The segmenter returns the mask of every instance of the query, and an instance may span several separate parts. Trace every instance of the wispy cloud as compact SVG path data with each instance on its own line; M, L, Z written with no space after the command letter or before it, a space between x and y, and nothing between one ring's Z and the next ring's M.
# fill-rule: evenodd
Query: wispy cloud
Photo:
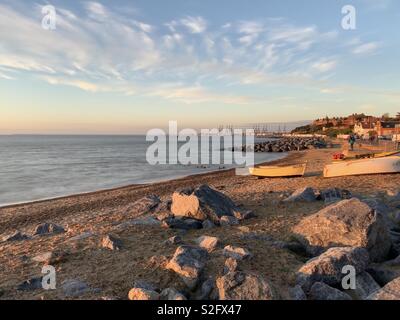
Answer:
M375 54L379 48L380 47L379 43L375 42L368 42L370 43L366 43L356 46L352 51L353 53L357 55L368 55Z

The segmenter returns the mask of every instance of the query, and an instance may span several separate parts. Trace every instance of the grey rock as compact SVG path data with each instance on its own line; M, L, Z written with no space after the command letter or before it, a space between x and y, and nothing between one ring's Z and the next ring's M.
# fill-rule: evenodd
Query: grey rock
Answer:
M163 290L160 295L160 300L187 300L187 299L184 295L173 288L167 288Z
M204 268L206 259L208 255L206 250L197 247L187 246L179 246L176 250L172 258L165 267L165 268L173 271L178 274L188 287L191 289L195 288L199 280L201 273Z
M42 236L47 235L53 235L63 233L65 232L65 229L61 226L57 225L53 223L44 223L37 226L34 232L34 235Z
M297 238L311 255L316 255L331 247L345 246L360 247L368 248L369 253L372 261L382 261L386 259L389 253L391 246L391 241L389 232L384 219L380 213L376 211L365 203L355 198L351 198L329 206L312 215L302 219L293 229L294 234Z
M170 245L174 245L181 244L182 242L182 238L179 236L175 236L171 237L165 241L165 244Z
M168 228L174 229L191 230L196 229L200 229L203 227L202 222L199 221L194 219L186 219L168 218L162 222L162 226Z
M308 187L304 187L304 188L297 189L293 194L284 200L282 201L287 202L296 202L301 201L308 202L312 202L316 200L316 196L314 191L312 188Z
M386 284L384 287L370 295L367 300L400 300L400 277L399 277Z
M312 286L310 290L310 299L313 300L352 300L352 298L347 294L322 282L317 282L312 285Z
M238 271L229 273L221 277L217 278L216 283L218 290L220 300L272 300L277 298L270 284L264 278L257 274L246 273Z
M207 280L203 282L200 289L200 293L197 297L196 299L199 300L209 300L209 299L213 300L211 297L212 294L216 287L215 283L215 279L211 278L208 278Z
M187 189L174 192L172 199L171 211L175 216L193 218L202 221L208 219L218 224L221 217L224 216L235 216L235 212L239 212L241 211L229 197L218 191L213 189L206 185L203 185L195 189Z
M232 216L222 216L220 219L220 225L223 226L230 226L237 225L239 224L239 220L236 217Z
M17 290L20 291L33 291L38 289L42 289L42 277L37 277L30 279L23 282L17 286Z
M226 274L232 272L238 271L238 261L236 259L232 258L227 258L225 261L223 270L223 274Z
M368 252L365 248L352 247L340 247L338 248L331 248L319 256L310 260L300 268L297 274L297 284L301 285L304 291L307 293L315 282L323 282L329 285L335 286L341 283L344 273L342 273L343 267L350 265L354 267L357 273L364 272L369 263L369 257Z
M360 300L365 300L372 294L377 291L381 288L372 277L369 273L366 272L362 272L356 276L356 289L352 290L355 296Z
M19 241L28 240L29 238L30 237L26 235L21 233L20 231L15 231L14 233L7 235L3 236L2 239L3 242L8 242Z
M67 297L78 297L87 293L91 291L91 290L87 284L81 281L73 279L69 279L64 281L61 286L64 294Z
M350 191L344 189L334 188L328 188L330 189L325 189L320 191L320 198L327 204L343 200L344 199L348 199L352 198L352 195Z
M121 250L123 246L122 240L114 236L107 234L109 235L105 235L102 239L101 246L110 250Z
M383 265L378 265L374 264L369 266L366 271L368 272L379 285L383 287L384 286L388 283L400 276L400 270Z
M216 237L206 236L202 236L198 238L197 237L196 241L200 247L208 251L208 252L212 252L218 245L219 243L219 239Z
M307 300L307 296L306 295L301 287L302 286L297 285L296 286L289 288L289 295L291 300Z
M216 226L211 220L207 219L208 220L203 221L202 225L203 229L211 229L216 227Z
M127 215L135 216L144 214L152 212L161 202L161 201L158 196L154 195L148 195L136 201L131 205L129 207L127 211Z
M231 245L226 245L223 251L224 256L229 257L234 259L239 260L247 259L252 257L252 255L247 249L239 247L235 247Z

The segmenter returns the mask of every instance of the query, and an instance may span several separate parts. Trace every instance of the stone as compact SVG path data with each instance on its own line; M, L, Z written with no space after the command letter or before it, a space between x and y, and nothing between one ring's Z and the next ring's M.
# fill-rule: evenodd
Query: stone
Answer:
M161 222L153 217L151 216L147 216L145 217L137 218L126 222L130 225L135 225L152 226L156 226L161 225Z
M384 287L370 295L367 300L400 300L400 277L399 277L386 284Z
M42 289L42 277L37 277L30 279L23 282L17 286L17 290L20 291L32 291L40 289Z
M182 242L182 238L179 236L175 236L171 237L165 241L165 244L170 245L174 245L183 243Z
M168 218L162 222L162 226L167 228L176 229L189 230L198 229L202 229L202 222L199 221L194 219L186 219Z
M67 254L64 252L60 250L56 250L54 251L44 252L44 253L37 255L32 258L33 261L45 264L46 265L53 265L61 262L65 260Z
M181 293L176 290L177 289L171 288L167 288L163 290L160 295L160 300L187 300L185 296Z
M223 226L230 226L237 225L239 224L239 220L236 217L232 216L222 216L220 219L220 225Z
M91 291L88 285L84 282L77 280L73 279L69 279L64 281L61 286L64 294L67 297L78 297Z
M143 288L133 288L129 291L128 296L129 300L160 300L160 294L156 292L151 290L147 290Z
M276 298L271 286L264 278L259 275L255 274L246 273L238 271L229 273L221 277L217 278L216 283L220 300L272 300Z
M131 205L129 207L127 211L127 215L134 216L141 215L152 212L161 202L161 201L158 196L154 195L148 195L136 201Z
M350 191L344 189L334 188L328 188L330 189L325 189L320 191L320 198L327 204L343 200L344 199L348 199L352 198L352 195Z
M296 286L289 288L289 295L291 300L307 300L307 296L306 295L301 287L302 286L297 285Z
M334 286L340 284L342 279L345 275L342 271L343 267L349 265L353 266L357 274L365 271L369 263L369 257L368 252L365 248L351 247L340 247L329 249L324 253L317 257L310 260L299 269L297 275L297 284L301 285L304 290L307 294L314 282L323 282L329 285Z
M316 196L314 191L313 188L309 187L305 187L303 188L297 189L294 193L287 198L282 201L287 202L296 202L301 201L308 202L312 202L316 200Z
M34 235L42 236L47 235L53 235L63 233L65 232L65 229L61 226L57 225L53 223L44 223L37 226L34 232Z
M208 219L204 221L203 220L202 225L203 229L211 229L216 227L216 226L211 220Z
M153 215L156 219L162 221L168 218L173 217L173 215L171 211L171 205L172 201L170 200L166 201L164 201L159 204L158 205L154 210Z
M225 261L223 270L223 274L226 274L232 272L238 271L238 263L236 259L232 258L227 258Z
M217 246L219 244L219 240L217 237L205 236L200 236L196 241L200 247L208 251L208 252L212 252Z
M380 265L373 264L368 267L366 271L368 272L379 285L383 287L384 286L388 283L400 276L400 270L397 268L392 267L383 265L384 264Z
M229 197L218 191L211 188L207 185L203 185L195 189L187 189L173 192L171 210L175 217L184 217L193 218L202 221L209 219L216 224L218 224L221 217L224 216L235 216L235 212L239 212L241 211Z
M197 300L212 300L211 297L212 294L215 289L215 279L211 278L208 278L207 280L203 282L200 289L200 293L197 297Z
M365 300L372 294L377 291L381 288L378 284L368 272L362 272L362 273L356 275L356 285L354 290L348 290L350 291L360 300Z
M311 300L352 300L352 298L347 294L322 282L317 282L312 285L312 286L310 290L310 294L309 295Z
M253 211L249 210L245 211L235 211L234 213L235 219L236 217L239 221L244 220L246 220L255 217L255 215Z
M29 238L30 237L26 235L21 233L20 231L15 231L14 233L4 236L2 239L3 242L8 242L19 241L28 240Z
M191 289L195 288L198 282L201 273L204 268L206 259L208 255L206 250L197 247L189 246L179 246L176 250L172 258L166 266L166 269L172 270L180 276L187 286Z
M294 234L298 241L304 245L308 253L312 255L316 255L331 247L345 246L359 247L363 247L368 249L372 261L381 261L386 259L391 247L391 239L383 218L380 214L365 203L355 198L344 200L329 206L312 215L302 219L293 229Z
M122 240L114 236L108 234L102 238L101 246L104 248L106 248L112 250L121 250L123 245L122 242Z
M231 245L227 245L226 247L225 245L223 252L224 256L232 258L238 260L242 260L247 259L252 257L252 255L247 249L239 247L235 247Z

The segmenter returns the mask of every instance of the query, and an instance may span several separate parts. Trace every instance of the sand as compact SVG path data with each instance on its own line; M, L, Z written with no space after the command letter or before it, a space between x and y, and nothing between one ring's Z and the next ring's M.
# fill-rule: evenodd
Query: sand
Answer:
M287 297L287 288L294 284L295 271L305 262L305 258L287 250L274 247L269 242L245 238L246 234L252 233L271 236L278 240L287 240L291 238L291 228L304 217L316 212L325 206L322 201L298 204L282 203L282 199L298 188L308 186L318 190L334 187L350 190L354 195L384 198L387 190L399 191L400 175L393 174L325 179L321 175L324 164L331 162L331 155L341 148L291 152L287 158L274 162L282 165L309 161L306 175L301 178L258 179L250 176L235 176L233 170L205 174L154 184L134 186L21 205L12 206L0 209L0 234L7 234L17 230L31 234L37 224L47 222L58 223L67 229L67 233L25 241L0 244L0 299L65 299L60 283L68 279L76 279L86 282L93 290L77 298L80 299L99 299L106 297L125 299L136 280L146 280L157 284L160 288L173 287L184 290L184 285L174 273L163 268L163 263L174 254L176 246L162 243L168 238L181 233L177 230L165 229L158 226L137 225L122 229L117 225L135 217L127 213L129 205L136 200L148 194L155 194L167 200L176 189L207 184L226 194L244 208L253 210L257 217L245 221L238 226L217 228L212 230L196 230L181 234L185 243L190 244L201 235L212 235L220 238L222 247L212 253L204 273L205 277L221 275L224 260L221 248L228 244L245 247L253 253L254 258L240 263L240 268L246 271L255 271L269 279L278 290L282 299ZM17 285L30 278L40 275L42 264L31 260L35 255L52 250L60 250L66 254L65 259L54 265L57 271L57 290L40 290L25 292L16 290ZM100 247L102 236L108 232L122 238L124 248L120 251L111 251ZM93 234L85 239L69 240L86 232Z

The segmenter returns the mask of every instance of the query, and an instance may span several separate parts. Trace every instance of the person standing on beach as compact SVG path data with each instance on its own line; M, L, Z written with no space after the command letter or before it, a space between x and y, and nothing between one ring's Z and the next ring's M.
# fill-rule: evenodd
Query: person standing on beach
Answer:
M356 140L354 135L352 133L349 137L348 141L350 145L351 149L352 152L354 149L354 144Z

